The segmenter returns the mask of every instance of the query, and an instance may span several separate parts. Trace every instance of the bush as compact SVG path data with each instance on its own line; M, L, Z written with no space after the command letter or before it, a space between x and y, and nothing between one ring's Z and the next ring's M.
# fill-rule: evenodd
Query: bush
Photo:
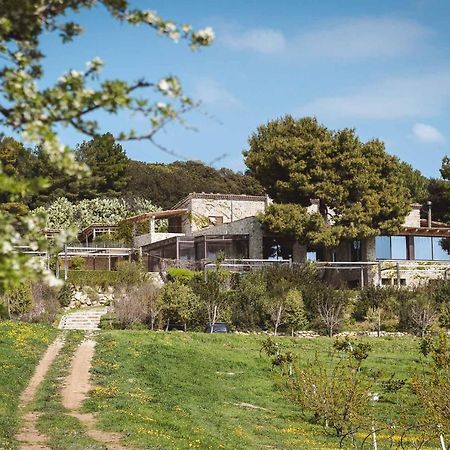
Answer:
M120 328L132 328L139 324L150 324L151 329L153 329L157 318L165 305L161 302L160 289L153 281L148 281L138 285L123 285L116 293L114 302L114 306L116 321Z
M72 257L71 262L71 270L84 270L86 266L86 262L84 258L79 256L74 256L76 257Z
M67 282L77 286L98 286L102 287L139 284L144 282L147 276L140 265L137 263L124 261L119 263L116 271L98 270L83 270L69 271Z
M20 316L21 319L28 322L42 322L51 324L55 320L60 308L60 305L58 297L58 291L44 283L40 282L32 284L32 307L25 313Z
M63 287L61 289L58 294L58 299L61 306L65 307L69 306L70 302L72 298L74 289L73 290L73 285L69 283L65 283Z
M177 268L173 267L167 269L167 275L168 281L173 281L171 282L177 281L181 282L183 284L188 284L195 275L198 272L195 272L185 268Z
M187 329L187 325L198 317L203 315L200 311L200 301L198 296L193 292L191 287L177 280L165 284L161 292L162 300L164 307L164 314L166 325L166 330L168 330L170 322L180 324L181 324L186 332Z
M32 291L30 283L24 283L19 286L6 292L3 297L3 303L7 311L8 317L18 316L27 312L31 308L32 304Z

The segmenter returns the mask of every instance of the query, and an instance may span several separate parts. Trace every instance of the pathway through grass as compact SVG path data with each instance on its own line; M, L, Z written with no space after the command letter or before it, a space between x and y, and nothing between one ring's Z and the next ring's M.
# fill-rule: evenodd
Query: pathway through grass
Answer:
M19 431L20 423L18 406L20 396L29 382L35 370L36 366L44 351L57 335L57 331L49 326L8 321L0 322L0 449L14 449L18 446L15 436Z

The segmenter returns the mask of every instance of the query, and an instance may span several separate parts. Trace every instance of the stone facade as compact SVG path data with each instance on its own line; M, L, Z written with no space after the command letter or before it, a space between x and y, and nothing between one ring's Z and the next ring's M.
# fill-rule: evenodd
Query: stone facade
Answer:
M249 235L249 259L263 259L263 231L260 222L254 217L247 217L233 222L215 226L210 228L195 232L194 235L224 235L228 234L233 235Z
M268 197L262 196L234 195L210 194L199 194L193 193L174 206L174 209L188 209L188 215L182 219L182 232L186 235L192 235L196 232L202 230L212 227L237 221L246 218L255 216L259 213L264 212L266 207L270 201Z
M406 217L404 222L404 226L407 227L420 227L420 215L421 205L419 204L412 204L411 207L412 208L410 212Z

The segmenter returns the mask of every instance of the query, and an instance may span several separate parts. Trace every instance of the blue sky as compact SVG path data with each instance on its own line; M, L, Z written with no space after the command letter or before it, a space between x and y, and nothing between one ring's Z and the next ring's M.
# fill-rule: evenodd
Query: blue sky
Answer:
M172 125L158 136L159 142L188 158L209 162L222 157L216 165L243 171L242 150L246 149L248 137L258 125L288 113L297 116L314 115L329 128L355 127L362 139L378 138L384 141L389 152L410 163L428 176L437 176L442 157L450 151L450 2L446 0L345 0L300 0L256 1L157 0L135 2L135 6L155 10L164 17L199 28L213 26L217 42L211 47L194 53L182 42L175 44L144 27L134 28L114 22L102 8L82 13L78 18L85 28L85 33L73 43L63 46L53 37L43 39L48 80L55 79L68 69L83 69L86 61L98 55L105 61L104 77L120 77L131 81L144 76L150 80L157 80L164 75L175 74L180 78L187 93L203 102L202 110L186 117L198 130L194 132ZM129 156L138 160L168 162L177 159L144 142L123 144ZM139 117L102 117L103 130L115 132L130 125L141 129L145 124ZM71 146L84 138L69 130L61 130L62 139Z

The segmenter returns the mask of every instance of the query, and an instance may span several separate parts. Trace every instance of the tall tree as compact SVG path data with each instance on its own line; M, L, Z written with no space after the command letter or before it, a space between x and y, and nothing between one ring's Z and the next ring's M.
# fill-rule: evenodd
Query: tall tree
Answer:
M377 139L362 143L353 129L331 131L321 124L314 118L308 117L297 120L289 115L259 127L249 140L249 148L243 155L252 175L263 185L270 196L279 204L271 205L263 222L270 228L276 222L276 231L293 235L305 242L317 246L336 246L345 239L361 238L382 233L392 233L399 230L408 211L411 199L402 176L398 159L386 153L383 143ZM311 205L311 200L317 200L319 212L309 215L306 208ZM285 215L295 218L284 227L279 217Z
M265 190L256 179L250 175L232 171L224 168L218 170L197 161L177 161L169 164L153 163L147 163L135 161L130 161L127 171L129 181L125 189L128 194L145 198L166 209L171 207L182 198L192 192L214 192L234 194L263 195Z
M128 181L125 173L129 161L122 146L116 143L112 133L106 133L78 146L76 150L76 156L79 161L85 164L90 168L91 176L81 180L78 189L79 194L81 198L112 197L120 196Z
M11 181L20 179L26 182L31 176L32 170L34 163L34 157L30 150L26 149L23 144L10 137L4 137L0 139L0 166L4 175L10 177ZM18 215L23 215L28 211L27 198L19 198L9 192L5 189L0 192L0 209Z
M432 216L434 220L450 223L450 160L447 156L443 158L440 171L441 175L441 179L431 179L428 187L429 199L432 203Z

